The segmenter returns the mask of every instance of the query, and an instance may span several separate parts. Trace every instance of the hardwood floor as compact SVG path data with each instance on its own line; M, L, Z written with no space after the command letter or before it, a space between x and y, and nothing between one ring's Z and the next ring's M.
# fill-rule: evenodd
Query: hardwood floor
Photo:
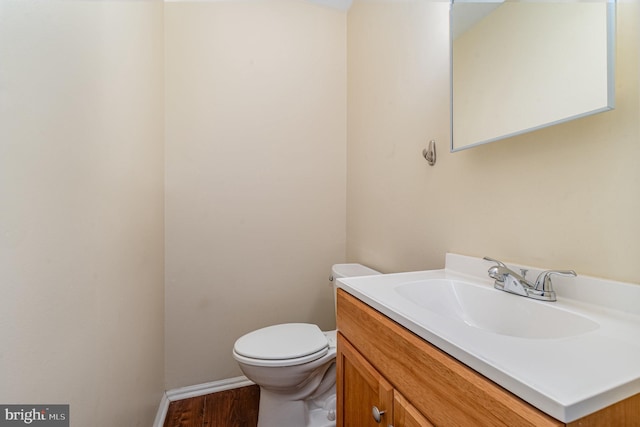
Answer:
M171 402L165 420L164 427L256 427L257 423L259 400L259 386L254 385L197 397Z

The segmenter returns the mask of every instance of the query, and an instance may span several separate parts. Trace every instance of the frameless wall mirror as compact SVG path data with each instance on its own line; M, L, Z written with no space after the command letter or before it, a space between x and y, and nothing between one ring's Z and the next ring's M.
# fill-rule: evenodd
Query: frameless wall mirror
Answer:
M450 13L451 57L451 151L457 151L612 109L614 105L614 71L615 0L452 0Z

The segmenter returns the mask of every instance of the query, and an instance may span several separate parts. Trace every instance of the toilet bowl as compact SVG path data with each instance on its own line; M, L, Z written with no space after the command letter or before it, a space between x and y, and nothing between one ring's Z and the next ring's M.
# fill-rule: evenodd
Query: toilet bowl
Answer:
M245 376L260 387L260 404L258 416L258 427L335 427L336 408L335 385L336 331L321 331L317 325L305 323L288 323L270 326L248 333L237 340L233 349L233 355ZM359 264L337 264L332 267L331 281L337 278L381 274L376 271Z

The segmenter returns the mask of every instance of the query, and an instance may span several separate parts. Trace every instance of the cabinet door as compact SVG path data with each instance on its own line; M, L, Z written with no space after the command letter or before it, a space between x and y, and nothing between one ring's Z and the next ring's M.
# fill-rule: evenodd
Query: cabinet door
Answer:
M380 426L387 427L393 418L393 388L342 335L338 333L337 366L337 427L376 427ZM381 415L377 421L374 416L376 409Z
M393 427L434 427L422 414L399 393L395 390L394 395L394 418Z

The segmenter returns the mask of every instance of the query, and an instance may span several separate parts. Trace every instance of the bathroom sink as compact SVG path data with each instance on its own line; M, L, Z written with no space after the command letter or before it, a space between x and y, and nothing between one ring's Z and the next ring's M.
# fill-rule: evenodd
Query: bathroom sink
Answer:
M553 305L499 291L491 288L462 281L443 279L428 279L399 285L394 289L398 294L409 301L443 317L463 322L469 326L497 334L530 339L549 339L575 336L598 329L599 324L587 317L563 310Z
M575 277L553 277L553 286L557 294L557 302L540 301L495 289L494 280L486 274L490 265L485 259L447 253L445 269L337 279L337 286L413 333L542 411L565 423L571 422L640 392L640 306L640 285L625 283L579 275ZM511 265L510 269L527 269L530 277L537 277L543 270L531 266Z

